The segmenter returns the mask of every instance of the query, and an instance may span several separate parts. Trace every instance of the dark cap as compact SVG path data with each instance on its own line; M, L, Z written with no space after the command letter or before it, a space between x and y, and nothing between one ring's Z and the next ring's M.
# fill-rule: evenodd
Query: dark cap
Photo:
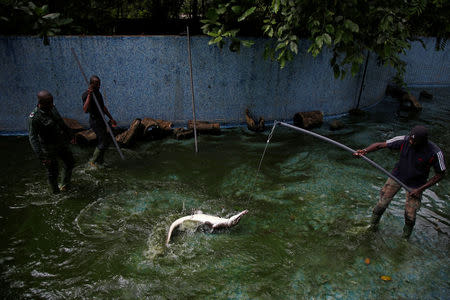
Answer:
M421 145L425 145L428 141L428 132L425 126L419 125L417 125L411 129L410 136L411 139L413 140L414 144L419 146Z

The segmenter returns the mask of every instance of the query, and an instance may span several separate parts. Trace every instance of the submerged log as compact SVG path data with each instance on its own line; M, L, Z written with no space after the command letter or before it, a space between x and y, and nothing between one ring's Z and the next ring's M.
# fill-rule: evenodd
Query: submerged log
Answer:
M401 109L405 110L418 111L422 110L422 106L421 105L416 98L416 97L411 94L407 93L408 94L404 94L401 100Z
M83 131L84 129L78 121L73 119L67 118L63 118L64 121L67 126L74 132L76 132Z
M406 94L408 93L401 88L396 86L390 85L388 85L385 92L387 96L391 96L391 97L396 99L401 100L405 93Z
M431 100L433 99L433 95L424 90L420 92L419 99L420 100L424 99L425 100Z
M404 90L398 87L394 86L388 85L386 91L386 95L390 96L400 101L400 105L399 110L402 111L410 111L417 112L421 110L422 110L422 106L416 98L416 97Z
M177 128L173 130L173 134L176 139L178 140L189 139L194 137L194 133L193 129L189 129Z
M294 115L293 121L295 126L307 129L318 127L322 126L323 120L323 116L324 116L322 111L311 111L307 112L299 112Z
M330 122L329 127L330 125L330 130L334 131L337 130L343 129L345 126L343 122L339 120L334 120Z
M158 119L147 118L143 118L141 122L143 126L143 138L147 140L155 140L160 139L166 137L171 134L173 130L172 125L173 127L173 123L171 122Z
M143 127L141 123L141 119L135 119L130 126L130 128L126 131L116 136L116 141L121 145L125 147L129 147L133 145L142 135L142 131Z
M221 134L220 125L219 123L210 123L206 121L196 121L196 129L198 133L208 134L217 135ZM188 122L188 129L194 129L194 123L191 119Z
M264 119L261 116L257 124L254 119L251 117L249 109L247 108L245 112L245 115L247 124L247 128L252 131L259 132L264 131L265 129Z
M164 131L170 132L170 134L173 130L173 124L172 122L159 119L156 120L156 121L161 129Z
M86 130L78 132L75 135L75 139L77 144L80 145L91 145L95 144L97 138L95 132L91 129L87 130Z

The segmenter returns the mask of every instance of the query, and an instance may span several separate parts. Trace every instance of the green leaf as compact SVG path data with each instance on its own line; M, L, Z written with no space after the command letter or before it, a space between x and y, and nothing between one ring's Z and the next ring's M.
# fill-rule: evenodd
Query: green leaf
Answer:
M296 43L292 41L291 41L289 45L290 47L290 49L293 53L298 54L298 47L297 43Z
M226 7L220 7L222 8L217 8L216 11L217 14L220 15L224 14L226 11L227 10Z
M238 14L242 11L242 7L240 6L234 5L236 6L232 6L231 8L234 13Z
M272 61L274 58L274 51L272 47L271 48L268 44L265 46L264 55L264 59L266 60L270 58Z
M333 25L329 24L327 25L326 26L326 32L330 33L331 34L335 33L334 32L334 28Z
M222 39L222 36L220 36L218 37L213 40L215 42L213 43L218 43L218 42L222 41L223 37Z
M326 43L324 44L331 45L332 40L330 35L326 33L325 33L321 36L323 36L323 41Z
M220 36L218 37L216 37L216 38L209 41L208 44L208 45L212 45L218 43L222 41L222 37Z
M256 7L252 7L247 10L246 10L242 16L238 18L238 22L240 22L244 20L256 10Z
M282 58L284 57L286 50L285 48L279 55L277 58L278 61Z
M228 37L235 37L237 33L238 33L240 29L234 29L236 30L232 30L226 31L227 32L223 33L223 36Z
M277 48L276 46L275 51L277 51L281 49L286 47L287 46L283 43L278 43Z
M341 41L343 32L342 30L338 30L335 37L334 43L335 45L339 43Z
M219 34L215 32L211 31L206 33L208 34L207 35L211 36L212 37L217 37Z
M345 28L349 29L353 32L358 32L359 30L359 26L355 23L348 19L346 20L345 20L344 24Z
M28 6L31 10L35 10L37 7L33 2L28 2Z
M315 43L319 49L322 48L324 40L323 36L317 36L315 40Z
M61 13L51 13L49 14L45 15L41 18L45 19L52 20L59 18L60 14Z
M63 26L69 24L73 22L73 19L71 18L65 18L60 20L59 19L58 24L59 26Z
M272 5L273 11L275 14L278 13L280 6L280 0L273 0Z
M243 45L246 47L250 47L254 45L255 43L253 41L245 40L240 41L242 42L242 46Z
M286 60L285 59L281 59L280 62L280 68L283 69L284 68L286 64Z

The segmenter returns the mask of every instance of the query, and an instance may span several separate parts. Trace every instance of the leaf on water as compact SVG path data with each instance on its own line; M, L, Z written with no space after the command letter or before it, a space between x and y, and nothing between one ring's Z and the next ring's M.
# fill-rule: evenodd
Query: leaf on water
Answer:
M367 265L369 265L371 262L370 258L365 258L364 263Z
M393 279L389 276L384 275L380 276L380 280L381 279L384 281L390 281Z

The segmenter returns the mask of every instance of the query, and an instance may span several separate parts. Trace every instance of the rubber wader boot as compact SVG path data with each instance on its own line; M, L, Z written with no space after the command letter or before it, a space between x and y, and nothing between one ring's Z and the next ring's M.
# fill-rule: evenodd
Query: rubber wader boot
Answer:
M53 194L57 194L61 192L60 191L58 184L57 179L52 179L54 178L50 179L49 178L49 183Z
M371 218L369 229L370 231L375 232L379 229L378 228L379 222L382 216L381 214L377 214L374 212L373 211Z
M92 158L91 161L91 163L96 164L102 164L104 160L104 156L105 150L102 150L96 147Z
M72 175L72 169L67 170L65 169L64 168L63 180L62 185L60 189L62 190L60 191L65 191L69 188Z
M403 238L408 240L412 233L415 223L416 222L409 220L411 219L405 218L405 224L403 228L403 232L402 236Z

